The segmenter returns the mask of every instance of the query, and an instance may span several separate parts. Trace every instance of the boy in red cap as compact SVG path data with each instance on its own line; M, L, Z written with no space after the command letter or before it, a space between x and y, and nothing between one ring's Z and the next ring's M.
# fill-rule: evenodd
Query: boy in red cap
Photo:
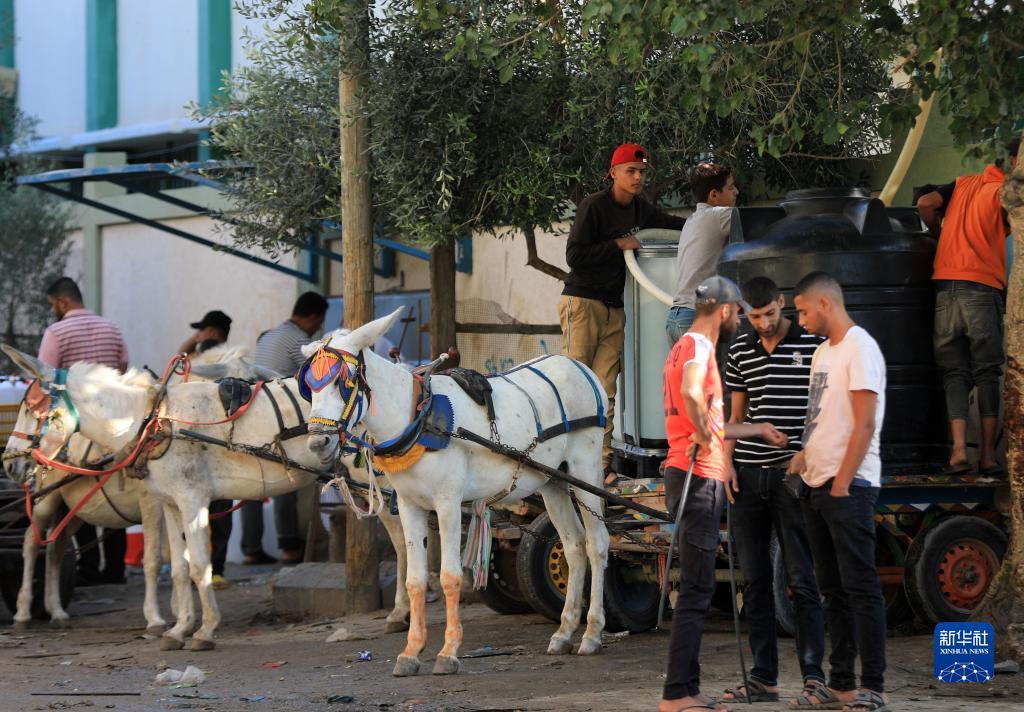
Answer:
M603 454L603 462L606 474L610 473L612 453L610 445L617 377L621 369L625 319L623 296L626 266L622 252L642 247L634 233L645 228L683 229L684 219L663 212L641 197L649 164L649 155L643 147L634 143L626 143L619 146L612 155L609 176L612 182L610 187L586 197L578 205L567 246L567 262L570 268L559 304L559 315L563 338L562 352L592 368L607 392L609 399Z

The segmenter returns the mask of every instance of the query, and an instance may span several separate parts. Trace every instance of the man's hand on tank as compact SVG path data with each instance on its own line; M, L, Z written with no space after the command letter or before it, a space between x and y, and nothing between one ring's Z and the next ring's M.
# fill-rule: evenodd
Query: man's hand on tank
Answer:
M642 247L642 243L633 235L628 235L617 238L615 242L618 248L623 251L639 249Z
M787 468L787 473L801 475L806 471L806 461L804 451L799 452L791 459Z

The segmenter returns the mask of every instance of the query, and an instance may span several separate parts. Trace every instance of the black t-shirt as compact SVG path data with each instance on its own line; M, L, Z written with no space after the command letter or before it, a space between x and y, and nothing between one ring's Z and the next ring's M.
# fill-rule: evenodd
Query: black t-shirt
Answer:
M567 244L567 257L570 273L566 279L562 294L599 300L610 306L622 308L626 266L622 252L613 242L617 238L633 234L642 229L653 228L681 229L686 219L667 214L641 198L634 198L628 206L620 205L613 199L609 188L585 197L579 204Z

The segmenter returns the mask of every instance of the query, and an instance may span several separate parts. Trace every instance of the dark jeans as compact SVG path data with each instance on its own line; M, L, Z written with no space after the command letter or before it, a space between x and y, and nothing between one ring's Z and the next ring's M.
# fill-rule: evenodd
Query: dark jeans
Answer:
M210 503L209 510L211 516L209 525L211 542L211 561L212 575L223 575L229 541L233 526L233 513L214 519L213 514L226 512L234 505L232 500L217 500Z
M824 683L825 677L821 666L824 655L824 614L815 578L812 558L800 502L784 484L785 470L780 468L738 467L739 490L734 496L732 527L745 582L743 593L753 660L751 676L766 685L777 685L778 668L777 631L772 565L770 557L771 532L774 527L786 572L787 585L792 593L796 612L796 647L803 680L814 679Z
M884 689L885 653L887 627L885 607L875 562L876 543L874 513L879 491L878 487L851 487L849 497L831 497L831 480L812 490L809 498L802 501L807 533L814 561L818 585L824 598L831 645L829 687L843 691L856 689L855 660L859 653L861 660L861 686L881 693Z
M273 497L274 511L274 520L279 548L283 550L295 550L302 547L304 538L299 535L299 523L296 491ZM242 529L241 548L244 555L251 556L258 556L262 550L263 526L263 500L246 503L242 508Z
M977 388L980 417L995 418L999 413L999 384L1004 357L1003 343L1004 309L1002 293L991 287L969 281L937 281L934 327L934 349L936 362L942 371L949 419L967 420L969 396L972 386Z
M699 653L704 624L715 588L715 560L719 542L720 523L725 501L724 485L720 482L694 475L692 479L680 527L676 533L680 564L680 586L673 612L666 680L663 693L663 699L676 699L699 694L699 680L700 676ZM670 467L665 470L668 509L674 517L682 492L686 472Z
M125 529L105 529L106 538L98 545L80 553L79 557L78 570L84 579L98 580L102 575L102 580L119 580L124 578L125 572L125 557L127 541ZM92 525L83 523L74 536L79 549L96 540L96 528ZM101 573L100 569L100 547L103 547L105 563Z

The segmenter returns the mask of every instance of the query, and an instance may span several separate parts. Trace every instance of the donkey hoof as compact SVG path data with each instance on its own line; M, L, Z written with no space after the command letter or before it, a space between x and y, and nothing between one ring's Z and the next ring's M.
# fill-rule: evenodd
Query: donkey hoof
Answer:
M14 631L24 631L28 630L29 626L29 620L15 620L13 625Z
M163 635L166 629L166 624L162 625L151 625L146 628L146 634L159 637Z
M160 650L165 651L181 650L184 646L184 641L167 634L161 635Z
M571 640L556 638L552 638L546 653L549 655L563 655L571 653L572 649L572 645Z
M401 620L389 620L385 622L384 633L394 633L407 631L409 628L409 623L407 619Z
M61 629L70 627L70 621L69 617L55 617L50 620L49 624L51 628Z
M420 662L417 657L401 655L398 655L395 666L393 670L393 676L400 677L417 675L420 668Z
M216 645L214 641L202 638L192 637L191 650L194 652L212 650L214 649Z
M591 655L600 653L602 650L602 646L600 640L584 637L581 641L577 653L579 655Z
M431 674L438 675L458 674L461 670L461 663L458 657L438 655Z

